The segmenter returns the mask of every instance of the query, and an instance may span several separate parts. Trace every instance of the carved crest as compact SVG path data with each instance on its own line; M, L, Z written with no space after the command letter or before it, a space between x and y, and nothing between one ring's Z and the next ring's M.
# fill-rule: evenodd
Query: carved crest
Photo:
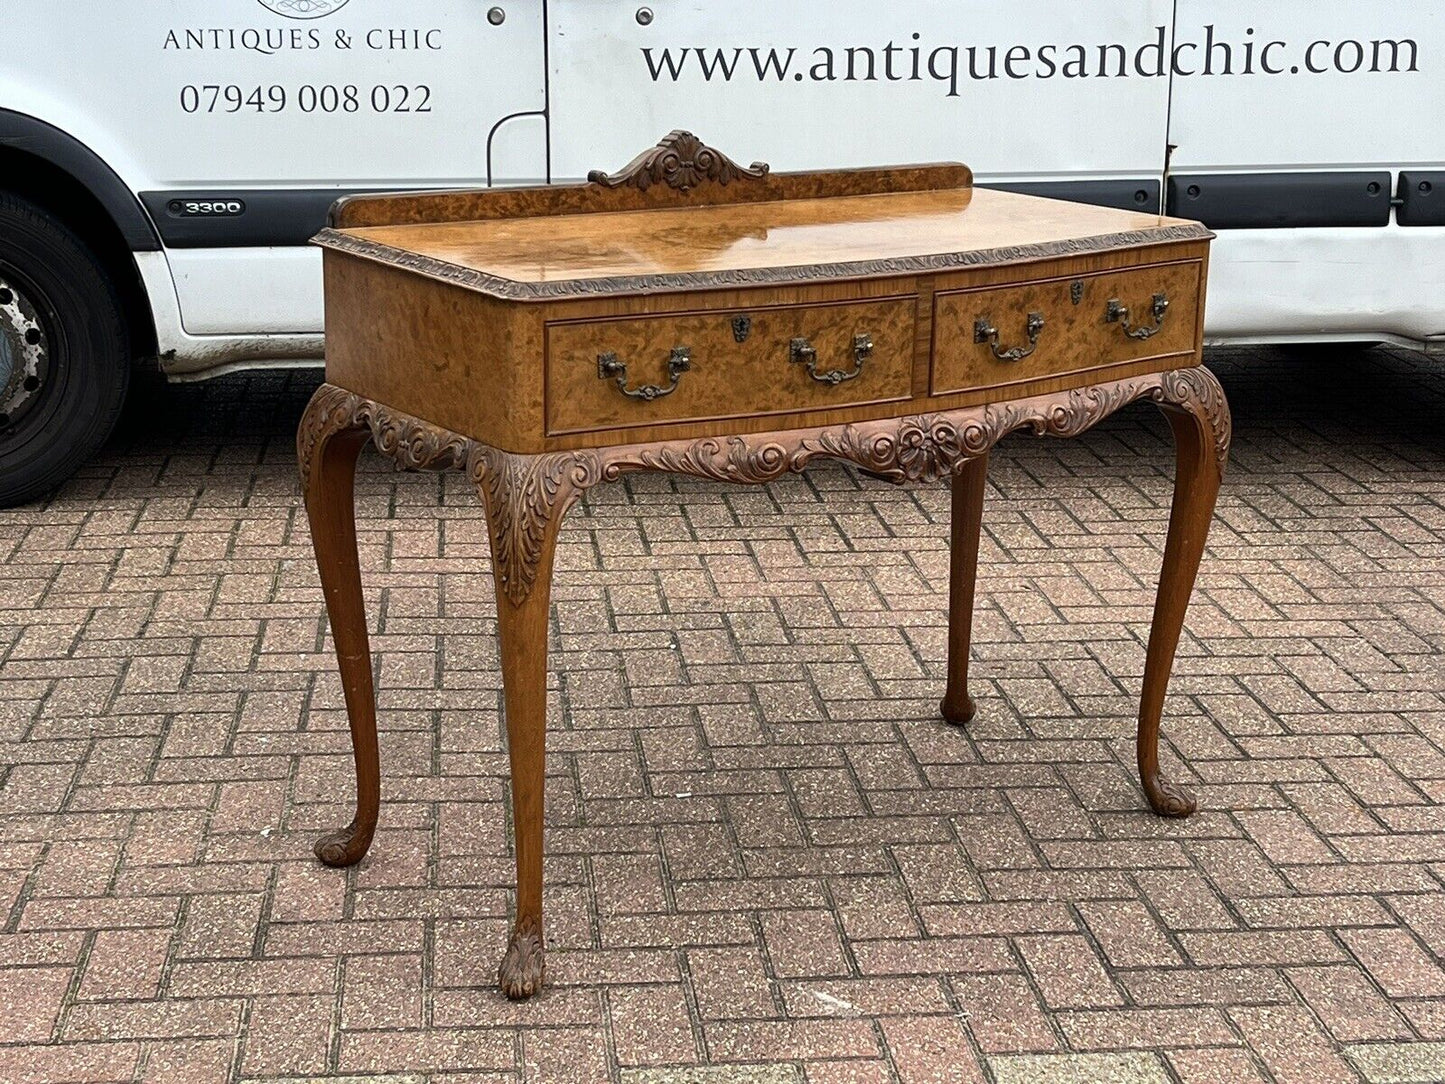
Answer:
M715 149L704 144L692 133L682 130L674 130L661 140L657 146L641 154L614 176L599 170L590 171L588 181L609 188L632 186L644 192L654 184L664 183L676 190L686 191L705 181L711 181L723 186L742 178L761 179L767 176L770 168L766 163L756 162L750 167L743 167Z

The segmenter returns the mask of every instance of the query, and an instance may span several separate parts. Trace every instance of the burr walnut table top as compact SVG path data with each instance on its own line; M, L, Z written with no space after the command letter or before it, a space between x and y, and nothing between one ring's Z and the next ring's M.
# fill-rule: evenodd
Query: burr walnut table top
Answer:
M694 207L364 227L321 235L320 243L426 273L444 273L448 279L499 297L528 297L513 284L551 284L588 294L632 291L639 280L649 280L650 288L694 286L711 273L748 271L767 281L801 283L900 270L933 270L1006 263L1058 253L1061 249L1101 251L1156 241L1208 237L1196 223L1155 215L970 187Z

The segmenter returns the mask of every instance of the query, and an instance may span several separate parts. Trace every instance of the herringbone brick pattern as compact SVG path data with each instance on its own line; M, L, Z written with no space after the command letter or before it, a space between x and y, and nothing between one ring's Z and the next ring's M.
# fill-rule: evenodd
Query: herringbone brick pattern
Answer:
M589 1081L788 1084L890 1081L1377 1082L1445 1078L1445 364L1386 349L1343 357L1320 351L1215 353L1237 417L1235 450L1167 706L1168 763L1200 793L1201 813L1183 823L1147 815L1133 773L1132 716L1171 486L1166 426L1142 406L1071 442L1010 438L994 457L985 522L975 658L979 718L966 732L939 722L947 576L945 487L900 490L837 467L746 491L646 476L594 492L564 529L556 576L548 812L549 991L532 1003L508 1004L493 990L510 891L503 729L484 524L463 477L403 475L369 455L357 494L384 731L384 826L366 863L348 874L321 868L309 854L314 833L348 819L348 740L293 464L292 431L315 377L264 375L143 392L108 452L46 505L0 513L0 1076L4 1081Z

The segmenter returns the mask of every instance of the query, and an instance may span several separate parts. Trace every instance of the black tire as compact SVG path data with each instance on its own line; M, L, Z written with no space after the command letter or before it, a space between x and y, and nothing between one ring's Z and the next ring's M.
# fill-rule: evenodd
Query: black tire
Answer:
M101 261L61 220L28 201L0 191L0 507L8 507L40 497L58 486L103 445L115 427L125 398L131 367L129 338L118 295ZM37 369L31 376L16 367L26 361Z

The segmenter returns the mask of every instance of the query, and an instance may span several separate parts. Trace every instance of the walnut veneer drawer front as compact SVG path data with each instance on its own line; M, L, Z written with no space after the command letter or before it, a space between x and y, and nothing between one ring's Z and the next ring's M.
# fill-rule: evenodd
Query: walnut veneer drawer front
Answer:
M916 299L911 296L802 308L743 309L653 317L549 324L547 330L547 410L550 434L733 416L819 409L904 399L911 393Z
M1015 285L936 294L932 384L933 394L990 387L1128 362L1192 352L1196 344L1201 262L1185 261Z

